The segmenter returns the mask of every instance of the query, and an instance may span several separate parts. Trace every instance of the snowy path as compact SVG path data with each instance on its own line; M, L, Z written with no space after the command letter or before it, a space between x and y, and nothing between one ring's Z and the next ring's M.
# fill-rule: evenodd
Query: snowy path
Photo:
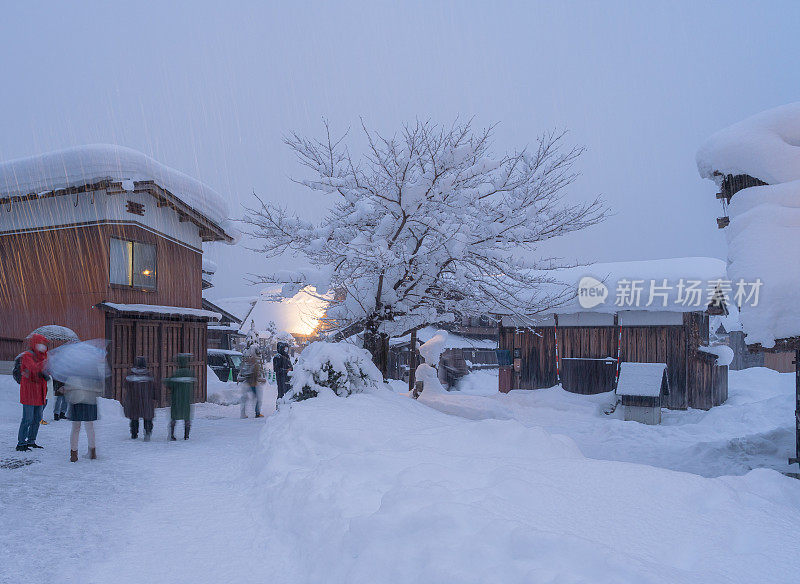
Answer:
M238 419L238 406L198 405L190 441L166 441L166 411L158 412L154 442L131 441L118 403L102 399L97 461L68 462L68 423L56 422L42 428L39 437L46 450L19 455L13 451L19 415L15 386L8 376L0 376L0 460L31 459L37 462L17 469L0 468L0 583L163 584L262 583L397 584L570 582L578 584L791 583L800 567L800 483L767 469L713 479L654 467L671 465L695 440L700 457L707 444L782 426L788 392L783 379L756 371L748 375L765 383L750 392L734 392L729 409L683 413L683 422L652 429L595 416L592 398L576 402L554 390L495 397L450 394L420 402L384 391L343 398L319 398L296 404L265 420ZM652 464L616 462L608 458L642 458L650 454ZM600 446L590 459L581 453L592 440ZM264 399L274 404L274 389ZM742 459L730 467L739 473Z
M249 487L241 484L265 420L239 419L237 406L198 405L190 441L167 442L167 411L158 411L153 442L130 441L126 420L120 416L117 403L104 401L98 428L98 461L86 460L85 434L81 436L79 463L68 463L69 422L52 422L40 429L38 441L45 449L34 453L13 453L18 411L4 396L0 427L0 447L3 459L33 459L38 462L18 469L0 469L0 515L3 525L0 531L0 554L3 558L0 583L19 583L35 573L38 582L224 582L233 565L248 565L254 556L254 516L248 506ZM274 390L265 397L267 403L274 403ZM240 581L249 582L245 573ZM264 581L254 574L253 581Z

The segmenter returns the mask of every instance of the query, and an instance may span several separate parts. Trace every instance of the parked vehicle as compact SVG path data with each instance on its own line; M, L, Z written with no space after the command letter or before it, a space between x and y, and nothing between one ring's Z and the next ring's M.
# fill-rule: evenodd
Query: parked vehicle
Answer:
M236 381L241 365L243 356L241 352L232 350L218 349L208 349L207 354L207 363L221 381Z

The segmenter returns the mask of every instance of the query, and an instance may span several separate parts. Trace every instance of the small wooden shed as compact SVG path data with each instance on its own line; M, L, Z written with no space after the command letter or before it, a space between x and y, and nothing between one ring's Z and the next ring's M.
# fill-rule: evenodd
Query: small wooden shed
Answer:
M555 386L560 383L566 391L583 394L595 394L615 390L621 362L666 364L670 394L664 398L664 407L675 409L697 408L708 409L727 400L727 366L717 364L717 356L699 349L709 344L709 314L726 310L724 304L706 305L706 282L714 282L724 276L724 261L708 258L678 258L650 262L626 262L588 266L578 272L593 274L610 290L607 300L589 308L582 307L577 298L566 305L549 313L526 317L499 315L499 349L507 354L510 365L500 367L499 388L502 393L515 389L535 389ZM639 306L617 306L613 294L619 282L635 280L671 281L680 279L704 282L703 301L698 305L680 302L674 290L655 306L645 296ZM560 279L578 278L574 269Z
M652 425L661 424L661 410L663 399L669 392L669 384L666 363L642 363L622 362L620 366L620 373L616 392L624 409L624 419Z

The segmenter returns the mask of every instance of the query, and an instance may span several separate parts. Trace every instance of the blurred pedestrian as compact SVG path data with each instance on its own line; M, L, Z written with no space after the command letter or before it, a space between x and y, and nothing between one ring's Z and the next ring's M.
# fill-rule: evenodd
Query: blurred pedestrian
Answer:
M251 393L253 395L255 403L255 418L261 418L265 417L261 413L261 395L259 389L259 385L266 382L261 357L261 351L256 345L248 347L245 351L242 366L237 380L242 383L244 387L241 400L241 418L247 418L246 408Z
M178 420L184 420L184 440L188 440L191 423L191 400L194 392L195 378L189 366L189 362L192 355L188 353L177 354L177 361L178 367L173 376L164 381L170 391L171 413L170 428L170 440L175 440L175 427Z
M97 399L103 394L103 385L99 376L71 376L66 379L63 390L69 403L68 417L72 422L70 441L70 462L77 462L80 430L83 424L86 432L88 445L88 454L90 459L96 459L96 440L94 423L98 418L98 412Z
M122 402L124 414L130 421L130 431L132 439L137 439L139 430L139 419L142 418L144 430L144 441L150 441L153 428L153 422L155 411L155 403L157 399L155 381L148 371L146 356L137 356L129 374L125 381L125 389Z
M289 352L289 344L280 341L277 345L277 352L273 359L273 369L275 373L278 389L277 399L280 400L289 392L289 373L293 368Z
M28 339L29 349L19 356L20 403L23 407L22 418L18 433L17 451L27 451L33 448L43 448L35 442L42 417L47 393L47 377L44 371L47 365L47 345L48 341L42 334L34 334Z
M48 369L53 378L65 382L62 390L69 405L66 417L72 421L70 440L70 462L77 462L80 428L84 426L88 442L88 454L90 459L96 459L96 444L94 423L98 418L98 399L103 393L108 373L106 362L106 341L98 339L81 342L70 342L50 351Z
M63 391L64 383L54 378L53 377L52 382L54 398L54 422L62 419L66 419L66 416L68 405L66 398Z

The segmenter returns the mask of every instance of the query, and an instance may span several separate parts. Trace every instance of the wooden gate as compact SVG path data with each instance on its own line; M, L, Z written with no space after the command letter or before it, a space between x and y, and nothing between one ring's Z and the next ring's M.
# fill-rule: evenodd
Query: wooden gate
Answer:
M191 353L193 357L189 364L197 381L193 401L197 402L205 401L207 393L206 387L207 327L204 321L172 321L142 318L125 318L108 315L106 327L110 343L108 352L111 375L105 397L121 400L125 377L128 375L136 356L143 355L148 359L148 368L156 383L159 405L163 407L169 404L169 397L162 381L173 374L177 366L175 356L180 353Z

